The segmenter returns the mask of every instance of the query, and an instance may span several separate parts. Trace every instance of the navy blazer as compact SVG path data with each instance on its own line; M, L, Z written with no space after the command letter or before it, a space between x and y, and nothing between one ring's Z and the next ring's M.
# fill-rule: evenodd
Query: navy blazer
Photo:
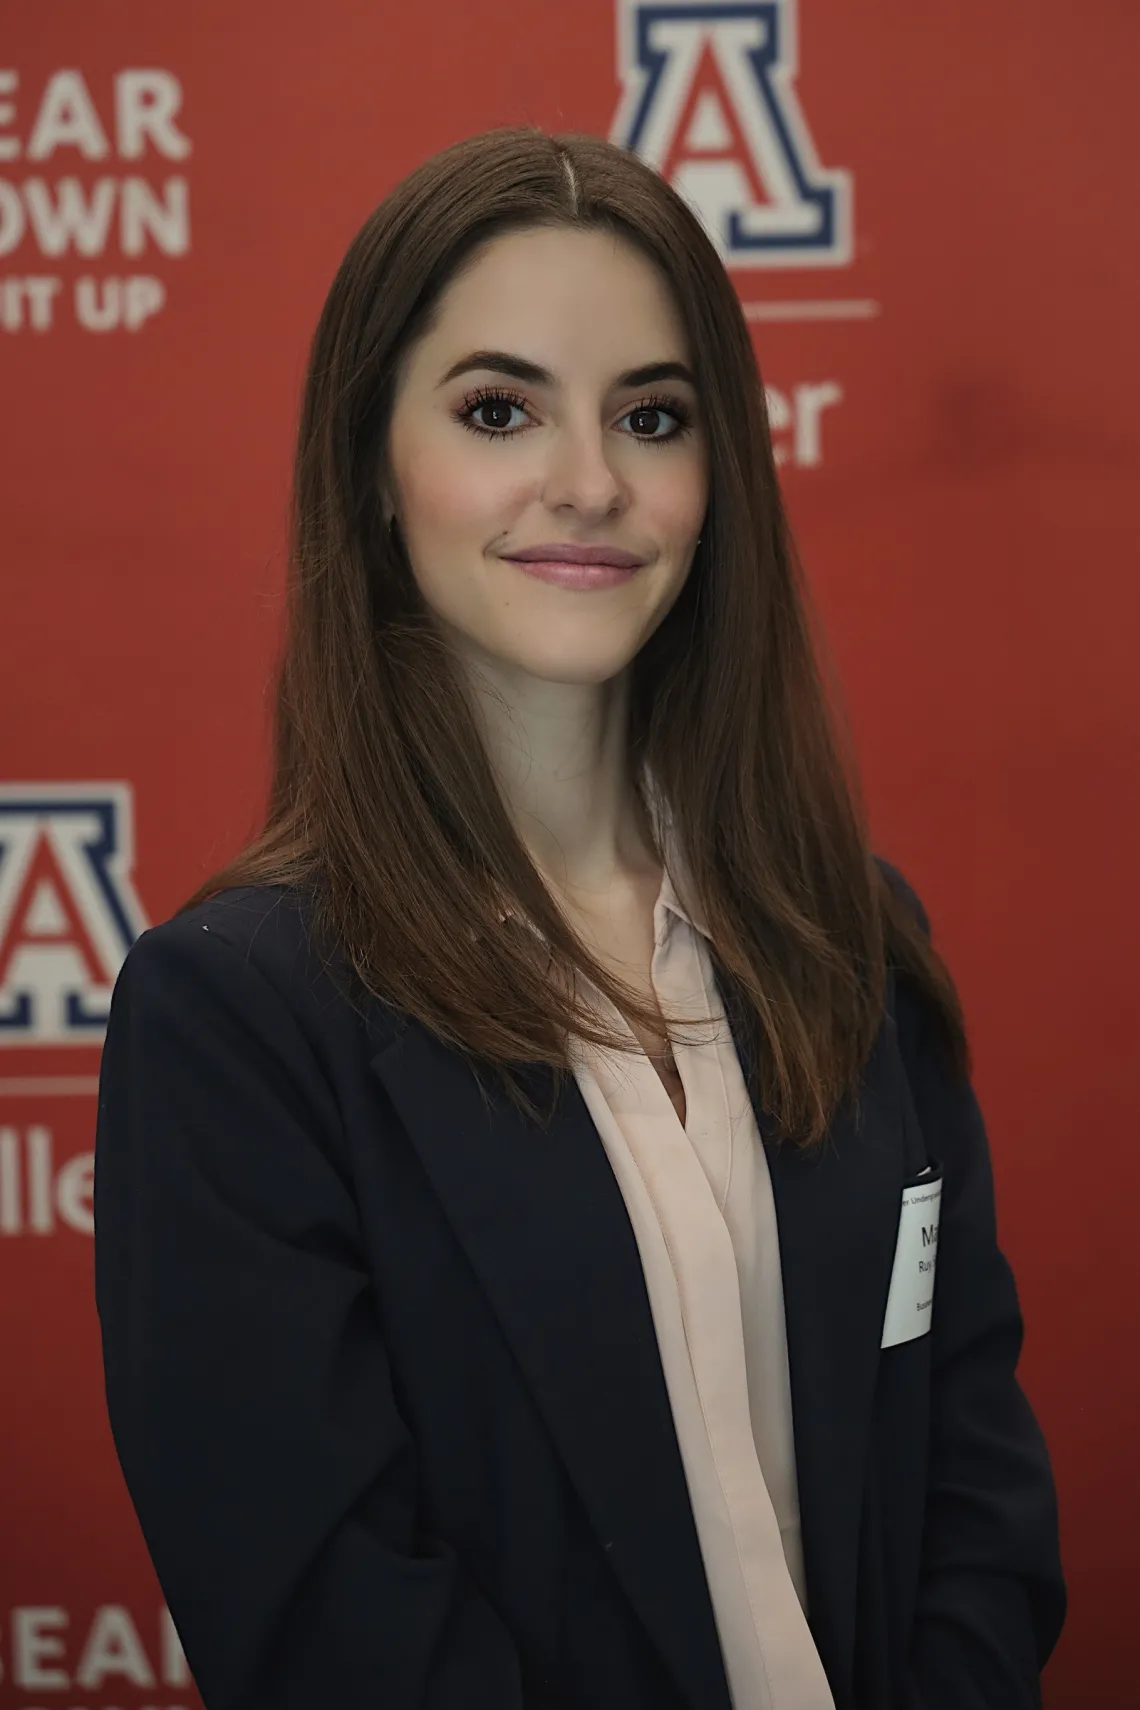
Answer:
M95 1266L109 1414L122 1472L207 1710L731 1710L724 1670L635 1238L599 1135L572 1081L545 1135L496 1090L489 1117L466 1063L410 1017L352 1007L313 951L303 908L286 888L233 888L139 937L116 983L101 1069L95 1174ZM1065 1612L1053 1487L1045 1446L1014 1374L1023 1332L1013 1278L997 1244L988 1142L973 1092L948 1080L932 1047L930 1014L913 991L892 976L887 1011L864 1075L861 1124L841 1113L815 1156L777 1143L760 1109L779 1222L809 1620L839 1710L1029 1710ZM879 1348L904 1183L939 1162L944 1182L932 1329L911 1342ZM748 1085L756 1087L751 1029L725 1000ZM523 1068L539 1104L549 1096L549 1069Z

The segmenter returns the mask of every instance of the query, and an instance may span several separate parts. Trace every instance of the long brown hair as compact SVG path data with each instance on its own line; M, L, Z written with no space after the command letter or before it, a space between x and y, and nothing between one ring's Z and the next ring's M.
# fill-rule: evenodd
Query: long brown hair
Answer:
M479 1068L492 1068L518 1109L545 1123L510 1069L540 1062L554 1068L554 1101L571 1066L570 1035L621 1050L634 1048L575 993L574 974L584 975L636 1023L654 1029L659 1014L596 962L557 907L513 826L475 720L468 686L424 603L399 540L382 525L380 495L394 387L401 358L427 326L446 286L486 240L534 224L607 229L639 247L670 283L691 347L708 439L710 498L701 540L681 596L631 664L628 762L635 786L647 767L668 808L712 940L717 974L757 1023L759 1092L779 1131L807 1144L822 1138L837 1103L854 1094L883 1015L887 964L902 970L934 1006L952 1065L968 1074L966 1035L952 979L906 904L897 897L870 851L854 763L817 665L809 606L778 486L761 377L736 291L699 221L663 179L632 155L591 136L518 127L486 132L445 149L412 172L382 201L352 242L332 285L313 340L297 442L287 624L277 676L272 787L262 831L183 905L186 910L228 886L279 884L307 893L314 935L335 949L353 987L420 1021ZM495 905L511 897L543 935L503 928Z

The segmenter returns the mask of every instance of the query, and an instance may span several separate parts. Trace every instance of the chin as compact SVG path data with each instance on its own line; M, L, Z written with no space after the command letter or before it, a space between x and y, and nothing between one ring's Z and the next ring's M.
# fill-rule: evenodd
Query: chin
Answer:
M553 637L550 644L521 648L517 645L493 650L507 663L541 681L594 685L605 683L626 669L635 655L636 647L614 647L612 635L601 645L599 637L582 637L578 645L570 645L570 639L563 635Z

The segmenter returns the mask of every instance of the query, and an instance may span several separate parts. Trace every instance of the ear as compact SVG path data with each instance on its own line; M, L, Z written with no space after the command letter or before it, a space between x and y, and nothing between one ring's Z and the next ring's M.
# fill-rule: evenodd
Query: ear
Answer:
M382 522L389 539L394 543L400 540L398 517L396 507L391 497L386 490L382 489L380 494Z
M390 526L396 511L395 492L392 474L385 456L380 455L374 468L374 491L380 507L381 520L386 528Z

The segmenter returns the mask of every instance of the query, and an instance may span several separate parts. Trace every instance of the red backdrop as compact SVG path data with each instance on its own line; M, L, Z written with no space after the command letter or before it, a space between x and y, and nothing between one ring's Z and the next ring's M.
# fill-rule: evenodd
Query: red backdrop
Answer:
M455 137L519 120L620 136L689 188L709 219L738 217L733 273L753 321L794 521L850 709L879 849L900 864L924 897L966 1004L995 1160L1002 1237L1018 1275L1028 1326L1023 1378L1047 1431L1059 1481L1072 1617L1046 1681L1049 1708L1131 1705L1125 1666L1138 1578L1135 1189L1136 731L1136 261L1134 201L1140 13L1121 4L1026 0L917 8L903 0L760 0L737 7L735 38L721 6L678 5L663 49L658 5L451 0L413 8L310 1L173 7L62 1L9 18L0 55L0 361L3 367L3 628L0 632L0 1708L135 1709L196 1703L120 1479L103 1410L91 1273L90 1162L99 1043L109 987L132 935L168 914L253 825L266 773L266 686L280 611L288 467L305 346L343 247L372 206L410 166Z

